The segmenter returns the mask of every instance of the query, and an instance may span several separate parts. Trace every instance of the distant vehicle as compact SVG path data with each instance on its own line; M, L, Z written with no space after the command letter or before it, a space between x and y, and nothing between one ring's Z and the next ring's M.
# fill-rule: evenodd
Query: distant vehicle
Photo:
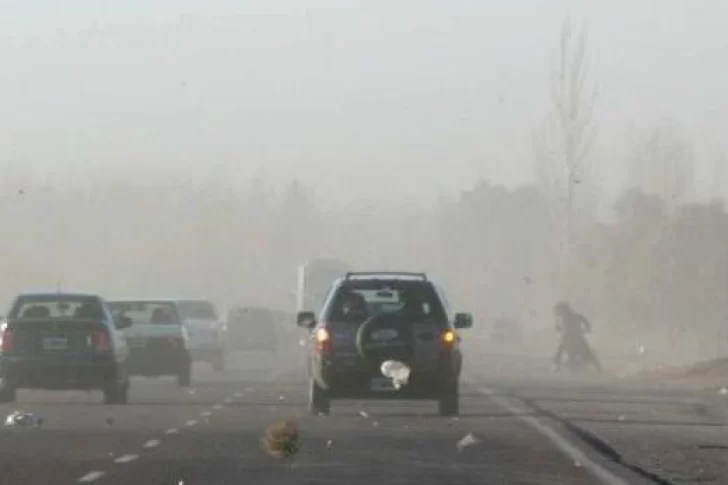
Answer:
M193 361L205 362L211 365L214 371L223 371L225 367L226 356L225 343L225 335L226 327L225 322L220 319L213 303L207 300L189 300L185 299L176 301L176 308L189 334L189 347Z
M298 266L297 305L297 311L309 310L312 311L318 311L323 303L332 284L335 280L351 270L350 266L346 263L337 259L325 258L311 260L304 264Z
M438 401L440 415L457 415L459 411L459 382L463 358L456 330L472 327L472 316L465 313L452 314L443 291L423 273L391 273L348 273L333 283L318 320L312 311L298 312L297 324L310 330L308 363L309 377L309 408L313 414L329 414L331 400L341 398L412 399L430 399ZM411 373L407 384L399 388L389 379L383 376L381 366L387 360L395 360L408 366Z
M106 404L127 404L130 383L127 368L129 349L122 331L129 323L125 321L115 321L105 300L98 295L77 293L27 293L17 297L0 329L1 334L0 353L0 372L3 382L0 392L0 402L14 402L17 389L74 390L102 390Z
M497 343L506 344L518 344L522 342L523 336L523 332L521 324L517 320L508 318L496 318L493 322L491 333L491 340Z
M230 350L245 351L265 351L271 353L276 353L278 342L277 330L279 317L275 311L265 307L234 307L229 312L226 320L227 326L226 342Z
M130 347L129 374L148 377L167 376L176 376L179 387L187 387L191 386L192 365L188 342L189 338L178 313L175 300L155 299L127 299L110 301L109 305L116 320L126 322L125 334Z

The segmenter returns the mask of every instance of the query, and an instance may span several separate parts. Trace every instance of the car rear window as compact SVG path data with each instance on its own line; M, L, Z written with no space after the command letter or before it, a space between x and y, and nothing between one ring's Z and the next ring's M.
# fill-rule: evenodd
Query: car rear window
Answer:
M104 311L102 306L97 298L57 295L34 296L21 297L16 301L8 315L11 318L38 319L77 318L82 319L101 319L105 317Z
M341 286L330 301L327 310L328 318L335 321L347 320L360 321L377 314L386 313L405 313L413 317L425 320L438 319L446 319L444 308L432 286L426 284L407 282L362 281L352 281Z
M130 319L134 325L143 324L180 324L178 316L173 303L169 302L137 301L131 302L109 302L112 314L115 318L122 317L126 317Z
M176 304L182 319L217 319L217 315L214 306L211 302L203 301L181 301Z

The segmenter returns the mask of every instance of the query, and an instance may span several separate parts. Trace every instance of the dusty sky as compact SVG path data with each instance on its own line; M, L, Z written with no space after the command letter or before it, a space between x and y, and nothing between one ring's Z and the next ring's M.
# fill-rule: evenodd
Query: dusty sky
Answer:
M629 127L648 128L666 117L674 120L694 143L699 158L702 188L707 188L717 154L728 150L724 129L728 124L728 32L728 3L720 0L644 0L605 2L442 0L284 0L227 1L151 0L98 1L0 0L0 90L2 142L0 160L32 164L39 171L85 180L122 173L145 174L166 169L198 178L223 169L235 177L298 175L336 197L354 194L390 194L407 179L406 197L463 186L479 175L511 185L533 177L529 135L546 113L549 60L557 45L560 22L566 12L591 24L593 75L601 91L597 114L602 136L594 156L606 181L613 186L621 181L624 143Z

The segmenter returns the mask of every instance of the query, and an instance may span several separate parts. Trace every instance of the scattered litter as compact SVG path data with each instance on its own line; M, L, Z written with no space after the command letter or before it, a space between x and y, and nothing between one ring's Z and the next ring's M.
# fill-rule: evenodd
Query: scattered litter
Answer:
M467 447L477 444L480 441L471 433L469 433L456 444L458 451L461 452Z
M333 440L328 440L326 444L326 447L329 449L333 447Z
M266 452L275 458L284 459L292 457L298 452L299 444L299 428L296 422L289 420L276 421L268 427L264 436L261 441L261 445Z
M5 426L10 427L40 427L43 423L43 419L40 417L32 413L19 411L15 410L12 414L8 415L5 421Z
M728 395L728 388L724 387L722 387L719 392L719 394L724 395Z
M391 360L383 362L380 369L383 376L391 380L395 388L399 389L403 386L407 385L410 373L410 368L403 362Z
M369 414L365 411L361 411L360 410L359 415L364 418L368 418L369 416Z

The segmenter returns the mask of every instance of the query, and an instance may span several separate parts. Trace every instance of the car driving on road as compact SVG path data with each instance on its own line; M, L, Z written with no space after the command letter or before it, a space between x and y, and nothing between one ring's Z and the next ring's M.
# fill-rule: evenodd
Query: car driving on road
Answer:
M225 322L220 319L213 303L207 300L176 300L177 311L189 334L189 347L193 361L205 362L211 365L214 371L224 371L226 356L225 341L225 335L226 327Z
M179 387L187 387L191 386L192 363L188 346L188 338L174 300L154 299L127 299L110 301L109 305L116 320L125 322L125 333L130 349L129 374L148 377L167 376L176 376Z
M109 404L124 404L128 402L129 379L127 368L129 350L122 330L127 323L114 320L111 312L104 299L97 295L76 293L34 293L17 296L0 330L0 373L3 383L0 389L0 402L15 402L17 389L74 390L85 390L98 389L103 391L105 402Z
M277 323L278 316L275 311L264 307L233 307L229 312L226 320L227 328L226 342L229 349L236 351L262 351L275 354L278 346Z
M459 383L463 358L456 329L472 327L472 317L465 313L452 314L443 291L423 273L348 273L334 282L318 318L310 311L298 312L297 324L310 330L308 365L310 379L309 386L309 408L313 414L329 414L331 400L341 398L408 399L429 399L438 401L440 415L457 415L459 411ZM387 360L394 360L405 364L410 370L407 384L399 388L389 378L382 376L381 365Z

